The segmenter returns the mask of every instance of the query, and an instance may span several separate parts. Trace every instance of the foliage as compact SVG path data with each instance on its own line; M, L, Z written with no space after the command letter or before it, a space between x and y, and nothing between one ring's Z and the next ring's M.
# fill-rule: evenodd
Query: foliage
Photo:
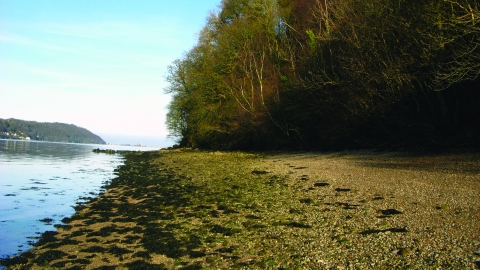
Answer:
M24 139L29 138L32 140L56 142L82 143L97 144L106 144L100 137L85 129L71 124L55 123L41 123L33 121L27 121L10 118L12 119L0 119L0 137L6 139Z
M480 15L479 3L472 0L417 1L407 0L330 0L223 0L219 12L210 15L195 47L182 58L173 63L167 78L171 85L165 91L173 95L166 120L172 136L179 138L181 144L208 148L247 149L290 147L317 149L411 144L438 140L474 142L480 137L479 105Z

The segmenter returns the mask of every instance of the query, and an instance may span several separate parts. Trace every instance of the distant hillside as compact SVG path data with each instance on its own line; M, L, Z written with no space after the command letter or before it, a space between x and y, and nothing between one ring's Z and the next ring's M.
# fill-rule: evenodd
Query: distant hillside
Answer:
M84 128L79 127L72 124L56 123L43 123L32 121L26 121L10 118L12 119L0 119L0 138L5 139L21 139L42 141L59 142L79 143L96 144L106 144L103 139Z

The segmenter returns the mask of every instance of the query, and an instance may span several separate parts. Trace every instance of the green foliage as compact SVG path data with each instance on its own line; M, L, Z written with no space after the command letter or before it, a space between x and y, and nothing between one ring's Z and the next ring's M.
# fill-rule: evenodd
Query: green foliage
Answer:
M322 148L376 146L427 142L439 138L473 142L480 137L480 122L477 116L470 120L468 115L479 115L480 95L477 91L480 71L480 9L476 0L419 1L407 0L346 0L326 1L302 0L223 0L220 12L210 15L197 44L184 58L173 63L168 78L170 85L165 91L173 96L167 117L167 124L172 136L178 137L182 144L210 148L272 148L285 147Z
M33 121L27 121L15 119L0 119L0 138L9 139L26 139L27 137L33 140L41 141L60 142L78 143L97 144L105 144L105 142L98 136L83 128L71 124L55 123L41 123Z
M316 39L315 35L312 30L308 29L310 30L306 30L306 33L308 37L308 42L309 48L313 51L315 51L317 48Z

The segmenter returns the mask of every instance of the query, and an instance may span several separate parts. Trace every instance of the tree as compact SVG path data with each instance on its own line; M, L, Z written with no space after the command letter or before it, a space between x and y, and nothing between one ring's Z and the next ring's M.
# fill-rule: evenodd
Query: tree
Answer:
M480 73L480 5L478 1L460 0L446 0L438 3L438 16L436 21L429 34L439 54L438 59L438 64L433 82L434 89L439 90L444 90L457 83L467 80L475 80Z
M356 146L371 146L402 142L408 139L452 134L461 135L460 127L470 134L471 127L480 124L461 122L460 116L479 111L475 97L474 86L464 82L478 83L480 53L479 46L479 4L473 0L418 1L410 0L223 0L219 12L210 15L195 47L172 65L168 79L171 84L167 91L173 95L166 120L172 135L182 137L182 144L214 148L262 148L289 147L320 148ZM470 90L459 91L462 87Z

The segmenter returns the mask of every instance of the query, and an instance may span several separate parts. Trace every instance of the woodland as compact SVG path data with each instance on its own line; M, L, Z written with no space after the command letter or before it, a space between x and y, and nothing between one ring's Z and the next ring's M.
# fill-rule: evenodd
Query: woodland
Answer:
M288 149L326 150L362 148L399 148L412 147L479 146L480 137L480 3L475 0L223 0L216 11L211 11L199 35L196 45L169 66L167 77L169 84L164 91L173 97L168 105L167 126L171 135L176 138L181 146L215 149L265 150Z
M5 139L26 139L27 137L31 140L41 141L58 142L78 143L97 144L103 144L107 143L103 139L84 128L79 127L72 124L56 123L45 123L33 121L28 121L9 118L11 119L0 119L0 138Z

